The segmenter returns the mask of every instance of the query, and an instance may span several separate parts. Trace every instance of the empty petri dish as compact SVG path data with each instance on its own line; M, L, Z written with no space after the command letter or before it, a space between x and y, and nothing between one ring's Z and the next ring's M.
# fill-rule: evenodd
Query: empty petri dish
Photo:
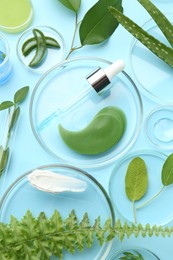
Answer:
M114 224L114 215L112 206L109 198L103 187L91 176L86 172L75 167L64 165L54 165L46 165L38 167L39 170L47 170L52 172L61 174L67 177L71 177L86 183L86 189L80 192L67 192L53 193L41 191L32 186L28 180L28 176L33 170L26 172L15 181L9 188L4 195L0 203L1 210L0 213L0 221L2 222L9 223L11 214L20 220L26 213L29 209L35 218L38 216L40 212L44 212L48 218L50 217L56 209L60 213L61 217L65 220L73 209L80 222L86 211L87 213L91 224L94 224L95 219L99 216L101 217L101 226L109 217ZM76 251L75 255L75 259L96 259L100 260L104 256L108 255L112 242L103 244L102 246L95 240L92 247L88 249L86 247L82 253ZM63 250L64 259L71 259L71 254Z
M160 149L171 150L173 149L173 107L171 106L161 106L151 111L147 117L145 121L145 131L147 136L152 143Z
M63 38L61 34L53 28L48 26L35 26L23 32L23 33L20 37L17 44L17 55L22 64L27 68L35 72L42 73L44 73L50 69L50 68L59 63L63 60L65 51L65 43ZM31 61L35 55L36 51L36 48L33 48L31 52L26 56L23 55L22 48L23 44L29 40L30 39L34 37L33 33L33 29L37 29L41 31L44 35L46 37L50 37L57 41L58 42L60 47L59 48L47 47L43 59L38 66L30 67L29 65Z
M33 132L36 138L43 148L50 154L59 159L60 158L74 165L89 167L96 167L108 164L123 155L134 143L139 133L141 127L142 113L142 104L140 96L135 85L129 76L123 71L116 76L112 83L112 87L102 98L93 90L92 95L86 95L86 98L82 99L83 101L75 103L67 109L65 113L60 114L59 111L60 108L72 101L88 88L86 77L89 74L98 67L104 68L111 64L109 61L101 59L88 57L90 58L80 58L63 62L53 68L43 75L36 85L33 91L30 104L30 121ZM77 131L85 127L99 111L108 106L115 106L124 111L126 118L126 128L123 136L119 142L112 148L105 152L99 154L93 155L80 154L69 148L63 141L58 130L58 126L60 122L65 128ZM52 119L45 127L41 127L46 118Z
M138 83L139 89L141 92L151 100L161 104L173 103L173 96L172 83L173 77L172 68L167 64L160 59L155 55L141 43L138 40L134 39L131 46L130 51L130 62L133 74ZM169 44L163 34L159 28L152 19L148 20L142 27L142 28L155 37L167 45ZM173 14L169 13L171 14L166 14L166 17L171 21L173 21Z
M116 251L111 255L106 258L106 260L112 260L131 259L150 260L154 260L159 259L157 260L161 259L154 254L154 253L147 249L139 247L133 246L135 247L124 247Z
M135 222L133 212L132 201L128 199L125 190L125 178L128 166L132 159L138 157L142 158L145 162L147 168L148 176L148 185L147 190L144 196L139 200L135 202L135 207L138 208L151 198L161 190L163 186L161 179L161 174L163 165L167 157L166 155L160 152L153 150L143 150L139 151L136 151L132 153L125 156L115 164L109 182L109 192L111 200L115 210L119 212L124 219L130 222ZM137 222L143 225L148 223L152 225L164 225L171 221L173 217L173 206L168 205L167 201L173 194L172 185L164 188L162 192L154 199L146 205L136 210L136 216Z
M2 30L11 33L17 33L25 29L28 27L32 20L33 14L33 10L32 5L30 0L1 0L0 3L1 16L0 17L0 30Z

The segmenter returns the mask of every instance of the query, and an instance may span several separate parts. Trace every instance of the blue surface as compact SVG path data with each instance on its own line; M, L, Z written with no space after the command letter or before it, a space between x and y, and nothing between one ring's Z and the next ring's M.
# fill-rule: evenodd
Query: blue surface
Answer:
M22 33L12 34L1 32L7 39L10 45L11 61L13 65L13 74L9 81L0 87L0 102L7 100L11 100L16 90L26 85L30 85L30 92L26 102L21 105L21 115L15 136L10 144L12 155L6 172L1 181L1 193L5 191L14 180L21 175L31 169L38 166L53 163L63 162L54 158L46 153L39 144L35 138L30 127L29 114L29 103L32 92L41 75L26 69L20 62L16 54L17 41ZM69 49L73 33L75 20L74 13L64 7L56 0L46 1L32 0L34 11L34 18L31 26L47 25L57 29L63 36L66 43L67 50ZM71 58L86 56L93 56L103 58L112 61L120 58L126 60L126 66L125 71L134 79L130 63L130 49L133 37L126 31L120 25L116 31L109 40L102 44L95 46L86 46L72 54ZM173 257L173 238L137 238L132 237L121 242L116 238L112 248L112 252L119 249L123 246L139 246L144 247L152 251L162 260L171 260ZM150 18L146 11L138 4L136 0L123 0L124 12L130 17L136 21L139 25L143 25ZM114 164L107 167L99 169L88 169L87 171L91 174L108 190L108 185L112 169ZM139 137L131 149L130 152L142 149L153 149L158 150L147 138L144 132L144 127L142 127ZM144 111L144 121L151 110L160 106L160 104L154 102L150 99L146 97L141 93ZM173 1L153 0L163 12L168 12L173 9ZM81 19L85 13L96 1L90 0L88 1L82 1L82 7L80 13ZM4 124L6 113L1 111L0 116L0 121ZM172 203L171 197L167 204ZM142 68L145 74L146 68ZM3 134L0 129L0 137ZM165 149L164 153L169 154Z

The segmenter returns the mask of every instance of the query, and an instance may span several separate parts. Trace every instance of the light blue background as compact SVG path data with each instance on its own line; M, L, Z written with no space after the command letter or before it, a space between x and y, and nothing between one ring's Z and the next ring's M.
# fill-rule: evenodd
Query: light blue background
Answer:
M30 86L29 98L21 106L21 115L16 135L11 144L12 154L8 170L2 180L1 185L4 190L19 176L30 169L45 164L62 162L56 160L47 154L38 143L33 134L30 126L29 117L29 104L31 93L35 86L41 75L27 70L19 61L16 54L16 45L21 33L15 34L10 34L1 32L7 39L10 45L10 51L11 61L13 65L13 74L11 79L7 83L0 87L0 102L11 99L16 90L26 85ZM67 50L69 49L72 37L75 22L74 13L62 6L58 0L33 0L34 18L31 26L47 25L52 27L59 31L63 36L66 43ZM125 70L133 79L129 61L129 52L133 37L123 28L120 25L109 40L102 44L94 46L86 46L72 54L70 58L86 56L93 56L103 58L112 61L120 58L126 60L126 66ZM116 250L126 245L139 246L144 247L154 252L162 260L169 260L173 258L173 238L139 238L137 239L133 237L122 242L117 239L115 239L112 251ZM123 0L124 12L126 14L134 20L140 25L147 21L150 17L147 13L136 0ZM100 169L86 170L90 173L108 190L108 185L109 179L113 165ZM148 140L142 128L141 132L135 144L131 150L137 150L147 148L156 149ZM144 107L144 119L151 110L160 105L151 101L142 95ZM173 3L170 1L153 0L163 12L168 12L173 9ZM96 1L92 0L83 0L80 15L81 19L86 12ZM0 122L4 122L5 113L0 112ZM171 197L169 203L173 203Z

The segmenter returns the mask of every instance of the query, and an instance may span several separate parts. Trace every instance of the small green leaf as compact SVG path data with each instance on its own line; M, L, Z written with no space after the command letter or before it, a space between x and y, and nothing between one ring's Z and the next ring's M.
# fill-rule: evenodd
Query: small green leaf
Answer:
M172 154L168 156L168 157L165 161L162 168L161 179L162 177L162 182L164 186L169 186L167 185L173 184L173 152Z
M20 111L20 107L17 107L14 111L12 117L9 129L11 132L12 127L13 128L17 121L19 117Z
M7 165L9 154L9 148L8 148L2 152L2 147L1 145L1 150L0 165L0 176L1 176L5 169Z
M17 91L14 96L14 103L17 104L23 102L23 101L26 97L28 93L29 89L29 88L30 87L26 86L22 88Z
M0 110L4 110L9 108L15 105L14 104L12 101L3 101L0 105Z
M123 260L144 260L143 256L138 252L136 250L134 255L133 253L126 251L128 252L123 252L123 256L122 256L118 259Z
M145 8L156 23L163 33L173 48L173 36L172 38L173 32L173 25L171 23L163 13L149 0L138 0L139 3Z
M81 0L59 0L59 2L61 2L64 6L73 11L76 13L78 12L81 4Z
M139 157L135 157L130 163L128 167L125 179L125 187L126 193L128 198L132 201L140 200L144 195L147 189L148 182L148 178L146 165L143 159Z
M114 19L113 18L108 10L108 5L111 5L115 7L121 12L123 11L122 4L121 6L122 1L120 0L99 0L85 15L81 23L79 31L80 39L82 45L88 45L97 44L102 42L111 36L112 34L118 26L119 23Z
M109 7L109 10L113 15L118 22L129 32L136 38L144 45L156 55L166 63L172 67L173 67L173 48L171 48L167 46L151 35L144 30L134 22L126 16L113 7Z

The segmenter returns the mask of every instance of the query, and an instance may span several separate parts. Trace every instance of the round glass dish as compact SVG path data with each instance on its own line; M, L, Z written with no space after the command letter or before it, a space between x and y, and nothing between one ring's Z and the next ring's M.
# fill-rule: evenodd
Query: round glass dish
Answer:
M163 154L159 152L152 150L146 150L142 151L137 151L133 153L127 155L117 162L112 172L109 182L109 192L111 200L115 210L119 212L126 220L130 222L134 222L132 203L128 198L125 191L125 178L128 166L132 159L136 157L141 157L145 161L147 169L148 175L148 186L147 191L143 197L138 201L135 202L135 207L138 207L147 201L160 191L163 186L161 179L161 173L164 162L167 157ZM136 209L136 217L138 222L144 225L148 223L152 225L164 225L171 221L173 217L173 208L172 204L168 203L169 200L173 195L172 185L164 188L162 192L153 200L142 208Z
M31 70L35 72L42 73L43 73L49 70L49 69L63 60L65 51L65 43L63 38L60 33L53 28L48 26L35 26L23 32L23 33L20 37L17 44L17 56L24 66ZM46 50L45 56L43 60L39 65L34 67L30 67L29 64L34 56L35 54L36 49L34 48L29 55L25 56L24 56L22 52L22 47L23 45L28 39L33 38L33 29L37 29L41 31L46 36L54 38L59 44L61 48L49 48L49 46Z
M162 106L160 107L155 109L150 112L145 121L145 131L147 136L152 143L160 149L171 150L173 149L173 106Z
M109 61L97 58L80 58L74 60L66 61L59 64L46 73L42 77L38 82L32 93L30 105L30 121L33 132L37 140L46 151L59 159L60 158L68 162L73 165L78 165L85 167L95 167L102 166L114 161L125 153L134 143L137 137L141 127L142 117L142 105L140 96L136 87L131 79L124 71L118 74L111 83L112 87L104 96L100 97L87 82L86 76L98 67L104 68L111 64ZM77 153L68 147L63 141L58 131L58 126L59 122L68 129L74 129L74 131L81 129L86 126L100 109L108 106L115 106L123 110L126 116L127 124L125 132L121 140L112 149L98 155L85 155ZM78 102L74 102L76 106L70 106L64 114L57 114L57 110L75 99L84 91L90 88L91 90L88 95ZM51 122L42 128L42 125L46 118L49 118Z
M17 33L21 31L22 31L28 27L32 20L33 16L33 9L32 4L30 0L1 0L0 5L1 14L0 17L0 30L5 31L11 33Z
M7 82L10 78L12 74L12 66L10 58L10 48L7 39L1 35L0 36L0 85L1 85Z
M53 214L54 210L58 210L63 219L67 218L70 213L74 209L79 220L81 220L86 211L92 224L98 216L101 216L101 225L110 217L114 224L114 215L112 206L108 196L104 189L94 178L84 171L77 168L64 165L48 165L46 166L42 166L36 169L47 170L62 174L66 176L72 177L85 182L87 186L85 190L81 192L50 193L41 191L31 186L27 176L33 171L29 171L17 179L5 193L0 203L0 220L6 223L10 221L10 216L14 215L17 219L21 219L25 214L28 208L36 218L40 212L45 212L46 216L50 217ZM75 255L75 259L96 259L100 260L103 255L105 256L109 253L112 243L105 243L101 248L98 242L94 241L92 246L89 250L85 249L82 253L76 252ZM64 251L64 259L71 259L71 254Z
M173 103L173 96L172 85L173 77L172 68L167 64L160 59L149 50L141 43L138 40L134 39L130 51L130 62L133 74L139 84L139 90L152 101L154 101L163 104ZM167 45L169 44L163 34L153 20L151 19L142 26L142 28L155 37ZM173 14L166 14L166 17L171 21L173 21Z
M157 260L161 259L159 258L153 253L147 249L138 247L133 246L135 247L124 247L119 250L115 251L111 256L106 258L106 260L117 260L124 259L123 257L127 256L127 259L133 259L154 260L159 259ZM129 258L127 255L128 252ZM132 258L135 257L136 256L136 258ZM137 258L138 255L139 258Z

